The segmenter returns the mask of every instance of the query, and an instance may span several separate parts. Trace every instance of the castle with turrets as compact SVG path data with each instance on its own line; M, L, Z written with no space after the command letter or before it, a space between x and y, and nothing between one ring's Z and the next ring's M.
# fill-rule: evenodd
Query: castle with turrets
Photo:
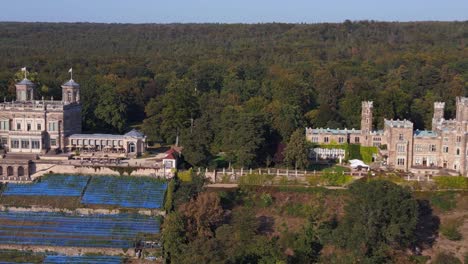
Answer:
M0 157L0 180L28 180L29 175L34 171L31 167L31 160L57 160L68 159L74 154L82 154L80 158L87 158L91 160L118 160L129 157L135 157L141 155L146 150L146 136L135 129L123 135L103 134L82 134L82 118L81 114L82 106L80 100L80 85L71 78L62 85L62 100L49 99L36 99L36 85L28 79L25 72L25 78L16 84L16 99L9 102L5 100L0 105L0 142L2 150Z
M435 102L431 130L414 130L412 121L406 120L392 120L384 119L384 130L373 130L372 123L373 102L369 101L362 102L361 121L361 129L340 129L306 128L306 139L311 142L319 144L356 144L379 147L379 152L388 167L399 170L410 172L419 175L461 175L468 176L468 143L467 139L468 125L468 97L456 97L456 118L448 120L444 119L445 102ZM314 153L315 158L344 158L343 152L326 150L328 152Z

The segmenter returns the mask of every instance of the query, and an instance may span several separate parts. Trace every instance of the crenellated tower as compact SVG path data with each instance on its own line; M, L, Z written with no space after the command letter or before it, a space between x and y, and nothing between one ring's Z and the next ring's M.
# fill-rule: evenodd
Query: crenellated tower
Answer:
M444 120L444 114L445 102L434 102L434 110L432 122L432 130L435 131L437 130L437 127L440 122Z
M373 102L371 101L364 101L362 102L361 119L361 133L364 134L368 134L372 132L373 109Z

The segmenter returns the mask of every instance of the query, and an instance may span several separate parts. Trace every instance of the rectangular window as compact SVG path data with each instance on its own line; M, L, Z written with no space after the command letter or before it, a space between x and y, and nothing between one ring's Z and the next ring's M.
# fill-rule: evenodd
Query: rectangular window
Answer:
M31 123L27 123L27 131L30 131L31 129Z
M458 144L459 143L461 142L461 136L457 136L456 140Z
M43 130L42 129L41 123L38 123L37 126L37 130L39 131Z
M405 166L405 159L403 158L398 158L397 161L397 165L403 166L404 164Z
M400 144L398 144L397 147L397 152L406 152L406 145Z
M318 137L312 137L312 142L317 143L318 143Z
M355 143L359 143L360 142L360 138L359 137L355 137Z
M9 130L9 120L4 120L0 121L0 130L6 131Z
M403 134L399 134L399 138L400 142L402 140L404 140Z
M21 139L21 148L24 149L28 149L29 147L29 140L27 139Z
M57 131L57 122L53 121L54 122L49 122L48 125L48 131Z
M16 127L17 130L21 130L21 123L19 122L17 122Z
M443 151L444 153L448 153L449 149L448 146L443 146Z
M4 137L2 137L1 140L1 144L3 145L7 145L8 143L8 138Z
M325 137L324 140L325 143L328 143L329 142L329 138L327 137Z
M57 144L57 140L55 139L50 139L50 145L52 146L56 146Z
M11 147L17 149L19 148L19 139L11 139Z
M38 140L31 140L31 145L32 149L40 149L40 141Z
M436 145L432 144L430 145L429 146L430 152L436 152Z
M421 165L421 158L420 157L416 157L415 160L415 165Z
M344 138L343 137L339 137L339 143L343 143L344 142Z

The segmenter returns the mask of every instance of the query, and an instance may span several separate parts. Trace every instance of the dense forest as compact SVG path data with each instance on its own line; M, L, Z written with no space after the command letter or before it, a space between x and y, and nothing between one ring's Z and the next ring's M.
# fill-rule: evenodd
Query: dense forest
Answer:
M447 117L453 117L455 96L467 95L468 81L468 22L440 22L394 23L365 21L359 22L346 21L339 24L172 24L163 25L151 24L29 23L0 23L0 95L8 100L13 99L15 75L21 67L27 66L38 85L38 96L61 98L60 84L69 78L67 71L73 66L75 80L81 84L81 95L83 106L83 122L85 131L121 133L133 126L141 126L151 141L174 144L178 134L187 162L197 166L209 166L214 157L222 153L225 160L236 166L270 165L282 161L282 144L288 142L292 133L307 126L338 128L359 127L360 100L374 100L374 121L376 129L382 127L383 118L411 119L418 129L430 128L433 101L446 101Z

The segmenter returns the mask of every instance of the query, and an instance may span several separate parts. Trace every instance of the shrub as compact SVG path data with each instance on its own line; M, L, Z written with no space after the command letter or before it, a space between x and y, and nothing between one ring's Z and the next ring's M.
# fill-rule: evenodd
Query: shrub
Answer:
M458 229L463 223L462 219L453 219L446 222L446 223L441 226L440 230L442 234L443 235L448 239L454 241L458 241L462 239L463 238L461 233L460 233Z
M445 212L449 211L455 208L457 203L456 198L456 193L452 192L440 192L442 193L437 193L432 196L430 200L431 204L440 210L440 211Z
M168 187L166 193L164 207L167 212L169 212L172 210L173 206L173 195L175 188L175 179L171 179L171 180L168 185Z
M183 182L191 182L192 180L192 169L190 169L186 171L179 171L177 174L178 178Z
M352 176L346 175L342 173L336 172L326 172L322 174L322 179L325 185L336 186L342 186L352 181Z
M446 253L447 252L442 252L437 254L433 262L431 263L436 264L462 264L462 262L456 257L452 254Z
M246 174L248 175L241 176L239 179L239 184L242 185L262 185L271 184L273 179L275 176L274 175L260 174Z
M268 207L273 203L273 199L271 195L267 193L262 193L260 196L260 202L259 206L264 207Z

